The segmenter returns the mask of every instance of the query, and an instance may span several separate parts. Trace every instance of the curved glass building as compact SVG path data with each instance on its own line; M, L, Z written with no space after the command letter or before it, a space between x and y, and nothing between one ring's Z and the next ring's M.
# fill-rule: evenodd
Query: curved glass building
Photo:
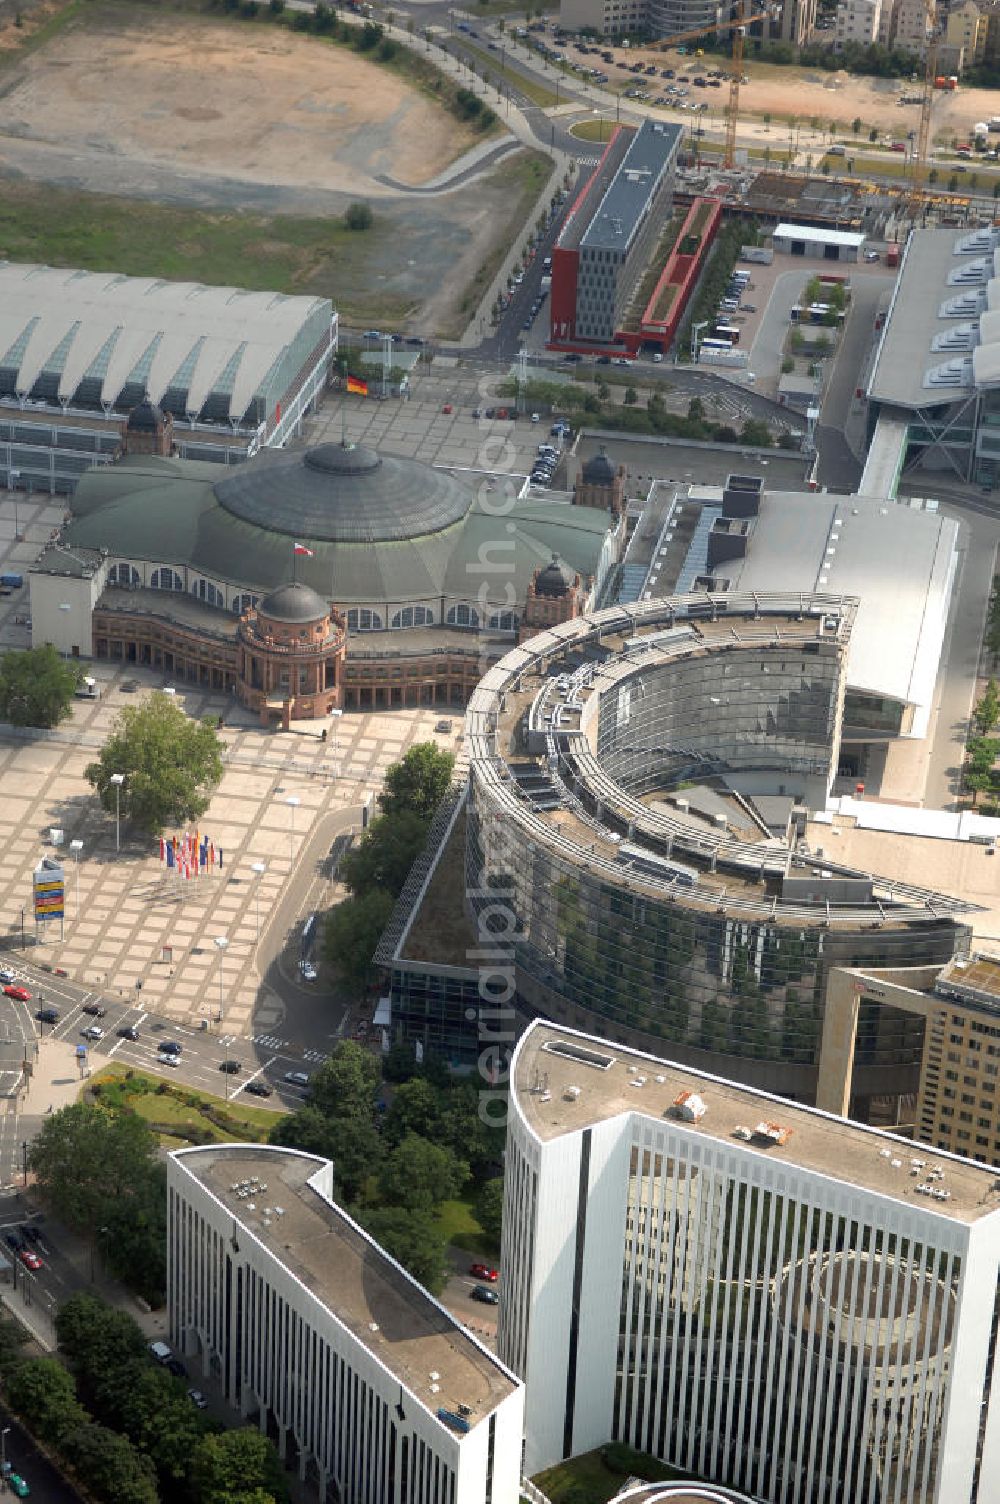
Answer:
M480 938L509 936L518 1003L524 1010L641 1048L660 1051L667 1042L673 1057L805 1100L814 1100L826 970L832 965L908 966L947 961L968 939L958 900L851 869L805 849L796 836L797 811L823 805L836 771L847 651L854 615L854 602L826 596L731 596L720 592L621 607L580 617L529 640L487 673L470 702L466 725L470 770L466 852L467 890ZM859 1095L910 1089L898 1070L919 1063L921 1026L884 1014L859 1036Z

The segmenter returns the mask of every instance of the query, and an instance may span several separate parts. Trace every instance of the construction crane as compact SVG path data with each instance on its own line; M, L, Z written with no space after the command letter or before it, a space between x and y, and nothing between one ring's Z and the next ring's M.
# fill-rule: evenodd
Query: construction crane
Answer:
M755 22L771 19L776 11L773 5L748 15L745 14L745 0L738 0L736 16L703 27L663 38L652 44L650 50L663 50L719 32L734 30L730 84L723 162L724 167L731 168L735 165L735 148L746 29ZM927 0L928 5L933 6L936 0Z
M938 50L940 35L936 0L925 0L925 31L927 46L925 74L916 147L913 155L912 198L919 199L922 195L924 179L927 171L930 146L930 131L937 73Z

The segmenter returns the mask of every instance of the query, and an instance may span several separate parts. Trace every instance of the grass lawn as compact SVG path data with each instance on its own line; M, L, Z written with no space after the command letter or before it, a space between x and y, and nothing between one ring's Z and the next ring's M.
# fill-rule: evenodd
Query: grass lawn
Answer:
M558 100L555 91L527 77L515 68L505 66L501 74L501 52L492 53L471 43L465 35L459 35L462 53L470 55L476 60L480 76L489 78L491 87L495 86L495 80L501 78L529 97L533 102L543 108L554 106ZM500 105L494 103L490 105L503 119L503 111Z
M651 1481L666 1481L681 1480L686 1476L651 1458L629 1452L628 1471L613 1471L603 1462L602 1449L596 1449L539 1474L533 1480L554 1504L558 1504L570 1497L577 1504L606 1504L621 1488L626 1478L630 1473Z
M570 127L570 134L586 141L607 143L616 125L615 121L603 118L581 121Z
M219 1097L168 1082L112 1063L88 1082L88 1090L100 1085L113 1090L112 1100L126 1105L150 1123L176 1126L194 1129L208 1141L221 1142L247 1141L263 1142L284 1108L273 1110L245 1105L239 1098L227 1103ZM163 1145L170 1148L190 1146L192 1139L167 1133L162 1136ZM230 1121L225 1125L213 1121L206 1114L206 1109L217 1115L224 1114Z
M440 1203L435 1212L437 1223L449 1243L483 1259L494 1260L499 1256L499 1247L484 1234L476 1217L472 1200L458 1199Z

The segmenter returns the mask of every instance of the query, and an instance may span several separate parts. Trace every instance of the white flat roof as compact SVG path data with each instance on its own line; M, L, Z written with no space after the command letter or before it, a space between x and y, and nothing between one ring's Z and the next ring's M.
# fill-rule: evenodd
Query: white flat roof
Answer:
M816 244L834 244L859 248L864 244L866 237L864 233L822 228L785 222L778 224L773 232L773 238L793 238Z
M239 419L255 397L269 395L269 378L283 360L297 370L334 315L328 299L164 280L0 261L0 364L14 368L16 393L26 396L44 371L58 379L58 398L70 401L83 377L101 381L101 401L113 405L127 382L138 383L156 403L172 388L187 393L187 410L197 412L211 393L226 401L230 418Z
M956 558L959 524L935 511L922 511L876 497L844 497L818 493L765 492L744 564L720 566L741 593L780 590L830 593L858 598L860 604L848 651L847 680L849 688L923 707L930 705L940 657ZM918 723L912 734L924 734Z

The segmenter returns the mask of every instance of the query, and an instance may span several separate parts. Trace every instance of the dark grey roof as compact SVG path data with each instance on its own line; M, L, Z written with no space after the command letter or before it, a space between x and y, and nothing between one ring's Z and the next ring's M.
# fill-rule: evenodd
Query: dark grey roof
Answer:
M585 462L582 468L582 478L585 483L591 484L608 485L612 484L615 478L615 468L609 459L603 446L601 446L599 453L593 456Z
M608 526L606 511L529 498L518 499L507 520L513 549L503 557L513 573L495 577L483 574L483 560L496 560L498 522L494 511L482 511L473 491L468 512L450 527L407 540L322 540L303 532L297 539L313 549L313 556L298 559L297 577L325 599L345 608L358 604L475 599L485 579L489 609L510 608L507 586L512 583L518 601L523 601L532 576L557 552L573 572L587 579L598 571ZM73 518L64 530L63 543L75 553L106 547L114 557L189 567L262 596L288 582L293 570L292 539L263 525L242 520L220 506L216 488L221 484L218 465L152 455L127 458L114 465L95 467L83 475L70 502ZM252 462L272 469L265 452Z
M213 487L220 506L238 519L296 538L334 542L405 541L440 531L463 519L471 504L471 494L451 476L413 459L380 455L367 447L325 444L303 452L268 451L230 472Z
M574 573L561 563L557 554L553 554L550 563L538 573L535 583L536 595L559 597L565 595L574 582Z
M629 247L664 177L673 168L682 136L682 128L678 125L646 120L634 136L616 174L598 206L580 242L582 250L624 251Z
M258 606L258 614L276 621L290 623L314 622L329 615L329 606L315 590L302 582L293 582L280 587L267 596Z

